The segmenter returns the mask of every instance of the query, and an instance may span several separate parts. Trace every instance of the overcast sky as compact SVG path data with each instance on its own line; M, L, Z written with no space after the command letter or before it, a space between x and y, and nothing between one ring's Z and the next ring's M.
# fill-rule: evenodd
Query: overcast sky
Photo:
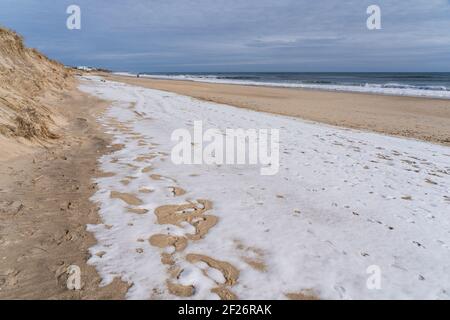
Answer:
M178 71L182 72L247 71L450 71L450 0L258 0L36 0L0 0L0 24L13 29L25 36L27 45L37 48L49 56L68 65L84 65L104 67L119 71ZM382 29L369 31L366 26L366 8L372 4L380 5L382 15ZM66 25L66 8L73 3L81 7L81 30L67 30Z

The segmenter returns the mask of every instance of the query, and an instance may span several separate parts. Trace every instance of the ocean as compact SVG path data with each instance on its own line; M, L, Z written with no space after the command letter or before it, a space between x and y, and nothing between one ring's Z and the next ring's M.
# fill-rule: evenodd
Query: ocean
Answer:
M296 73L201 73L158 73L142 72L139 76L153 78L187 80L203 82L235 84L298 88L303 88L338 91L358 92L407 96L419 96L450 99L450 73Z

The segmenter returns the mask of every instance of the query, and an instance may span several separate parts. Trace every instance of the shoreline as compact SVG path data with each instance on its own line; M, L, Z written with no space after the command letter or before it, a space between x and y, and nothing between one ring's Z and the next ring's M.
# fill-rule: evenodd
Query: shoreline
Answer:
M265 82L261 81L248 82L236 80L237 81L224 81L218 80L214 81L200 80L193 78L182 78L153 76L145 73L140 75L140 78L143 79L169 81L175 81L212 84L221 85L228 85L252 87L273 88L296 90L300 90L320 92L343 93L370 95L394 97L417 98L443 100L450 101L450 96L443 96L420 94L402 94L401 91L396 93L392 92L356 90L363 86L349 85L331 85L337 88L328 87L320 85L309 84L299 85L290 85L287 83ZM111 72L106 74L122 77L137 78L137 74L121 72ZM422 89L426 91L436 91L429 89ZM396 89L387 87L385 89ZM378 87L371 87L374 90ZM342 87L346 87L348 89L343 89ZM446 71L441 73L446 74ZM415 89L419 91L421 89Z
M301 118L307 120L343 127L382 133L387 135L400 136L446 145L450 145L450 102L444 99L436 98L393 96L370 93L325 91L321 90L300 88L280 88L264 86L248 86L233 84L221 84L201 82L186 80L165 80L145 78L133 78L128 76L100 73L106 79L148 88L172 92L207 101L276 114Z

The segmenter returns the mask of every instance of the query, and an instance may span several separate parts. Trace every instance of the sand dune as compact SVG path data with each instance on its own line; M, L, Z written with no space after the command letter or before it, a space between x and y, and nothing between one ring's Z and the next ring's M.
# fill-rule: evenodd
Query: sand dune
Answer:
M75 83L71 75L71 71L59 63L49 59L36 50L25 47L23 39L18 34L4 28L0 28L0 141L3 151L2 158L19 154L22 151L26 150L26 146L42 143L58 137L54 130L56 125L63 123L63 118L54 105L61 97L62 91Z
M108 139L94 119L107 105L101 101L78 91L70 71L60 64L50 60L35 50L25 48L22 38L13 32L0 27L0 258L0 299L120 299L127 290L127 285L119 281L108 287L98 288L100 280L95 269L86 265L88 257L87 249L96 242L86 230L86 224L98 221L96 205L88 200L96 188L91 180L93 176L105 174L97 170L97 156L107 152ZM81 291L67 290L68 269L72 265L79 266L83 275Z

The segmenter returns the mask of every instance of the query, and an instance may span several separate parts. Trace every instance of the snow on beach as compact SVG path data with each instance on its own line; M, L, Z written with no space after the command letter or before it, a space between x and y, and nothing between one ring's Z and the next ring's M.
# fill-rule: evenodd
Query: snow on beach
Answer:
M99 120L114 137L114 152L101 157L100 164L105 176L96 179L98 190L92 200L99 203L102 224L88 226L99 242L91 249L92 257L89 262L97 267L105 285L117 276L132 284L127 297L133 299L190 297L196 299L216 299L220 297L237 297L241 299L285 299L291 292L325 299L450 298L450 148L417 141L340 128L196 100L189 97L107 81L92 76L82 78L81 90L112 101L110 109ZM280 170L276 176L261 176L259 166L174 165L169 156L175 143L170 140L172 131L181 128L191 129L195 120L202 120L205 128L276 128L280 130ZM381 289L371 291L366 284L371 275L366 270L375 264L381 272Z

